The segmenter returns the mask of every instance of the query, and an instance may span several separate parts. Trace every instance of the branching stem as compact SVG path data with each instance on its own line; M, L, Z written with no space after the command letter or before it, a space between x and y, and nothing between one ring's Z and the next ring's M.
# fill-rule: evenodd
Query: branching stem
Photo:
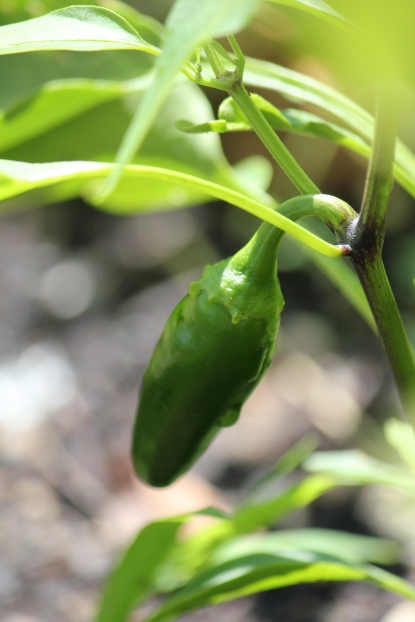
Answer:
M230 44L235 54L237 64L235 71L228 71L224 65L220 56L210 41L205 46L205 52L217 80L224 84L225 89L238 105L249 121L252 128L275 160L280 166L301 194L319 194L319 189L303 170L275 132L251 98L242 81L244 65L244 57L234 37L229 37Z
M382 253L385 231L385 220L389 197L393 184L393 171L398 108L397 101L393 97L394 89L379 89L374 141L371 159L369 165L362 207L359 217L352 222L346 238L352 249L352 256L358 276L364 289L375 319L381 339L393 371L402 403L408 416L414 414L415 398L415 361L413 351L403 324L382 260Z

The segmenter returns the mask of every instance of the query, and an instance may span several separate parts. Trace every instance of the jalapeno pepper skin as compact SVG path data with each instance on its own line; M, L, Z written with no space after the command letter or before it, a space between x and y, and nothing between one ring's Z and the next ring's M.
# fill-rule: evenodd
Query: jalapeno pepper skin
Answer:
M265 373L271 362L276 340L283 301L276 275L276 256L279 238L277 230L269 225L263 225L248 245L233 257L213 266L208 266L201 280L191 284L189 293L176 307L168 320L143 378L133 437L132 455L134 467L139 477L153 486L167 486L191 467L222 427L231 425L237 420L241 407Z

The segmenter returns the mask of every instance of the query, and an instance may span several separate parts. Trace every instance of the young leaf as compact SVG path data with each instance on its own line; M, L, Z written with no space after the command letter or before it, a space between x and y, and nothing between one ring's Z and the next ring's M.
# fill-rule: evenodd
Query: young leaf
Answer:
M387 572L367 564L351 563L335 557L307 551L288 552L276 554L259 551L248 555L238 557L217 565L195 576L188 584L169 599L153 614L146 618L144 622L160 622L173 619L189 611L203 606L215 604L248 595L280 587L302 583L313 583L323 581L365 581L376 586L415 600L415 588L405 581Z
M62 50L85 51L132 49L155 55L159 54L158 48L147 43L130 25L126 20L115 13L105 8L89 6L74 6L54 11L40 17L10 25L0 27L0 54L11 54L49 50Z
M113 191L121 175L122 166L131 160L141 145L152 124L156 118L170 90L176 75L197 47L210 37L233 33L243 27L251 16L257 5L257 0L200 0L196 3L192 0L176 0L166 22L166 30L162 48L163 54L159 61L155 80L146 93L121 144L116 160L118 166L107 181L101 191L101 199Z
M276 4L284 5L298 9L330 22L339 27L344 29L348 28L348 23L346 19L326 3L322 0L267 0Z
M256 94L250 94L253 100L273 129L297 133L307 136L328 139L369 159L371 152L371 148L360 136L340 126L325 120L317 115L305 111L294 109L279 110L264 98ZM176 124L177 128L186 133L218 132L219 133L251 130L251 124L232 98L227 98L221 104L218 111L218 120L198 125L194 125L185 121L181 121Z
M384 430L386 439L391 446L394 447L404 462L413 470L415 470L415 434L413 426L406 422L395 419L390 419L385 423Z
M310 472L328 475L336 479L339 484L350 485L381 484L395 487L413 495L415 494L415 476L409 471L402 468L394 467L370 457L359 450L316 452L305 460L303 467Z

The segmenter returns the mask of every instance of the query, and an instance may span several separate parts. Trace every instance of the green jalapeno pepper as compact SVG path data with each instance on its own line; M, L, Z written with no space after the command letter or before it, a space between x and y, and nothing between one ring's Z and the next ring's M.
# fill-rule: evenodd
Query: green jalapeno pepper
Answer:
M154 486L166 486L187 470L207 447L220 429L236 422L243 404L268 369L275 347L280 315L284 303L276 273L276 262L278 247L283 232L265 222L248 244L233 257L206 268L203 277L190 285L189 293L176 307L169 318L144 375L134 431L132 453L135 470L142 479Z

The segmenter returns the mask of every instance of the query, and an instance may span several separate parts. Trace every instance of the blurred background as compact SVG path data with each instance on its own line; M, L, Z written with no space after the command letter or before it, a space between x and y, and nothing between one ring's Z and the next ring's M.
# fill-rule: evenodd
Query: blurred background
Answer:
M315 266L286 239L279 258L280 281L286 302L275 360L270 372L246 404L237 426L224 430L191 472L166 490L153 490L133 477L129 453L131 434L141 377L168 315L186 292L189 282L200 277L203 267L235 252L249 239L259 223L233 206L214 202L188 209L123 217L102 213L77 200L40 206L41 201L6 203L0 225L0 622L86 622L92 619L101 587L115 560L140 527L152 519L213 505L231 509L251 482L306 433L315 432L322 448L360 447L375 457L397 460L382 438L382 422L400 411L394 384L379 343L363 321ZM415 609L394 596L361 584L319 585L280 589L185 616L189 622L217 620L237 622L409 622L415 620ZM411 578L415 564L414 507L400 493L380 487L338 489L286 520L290 527L316 526L395 538L403 544L403 564L393 570ZM303 34L316 22L287 9L265 4L238 40L245 53L301 71L343 91L373 113L374 91L346 75L341 82L321 57L308 51ZM282 135L285 143L323 192L339 196L358 209L363 188L366 163L361 159L326 141ZM414 285L415 269L415 224L413 199L395 186L389 216L385 263L409 330L415 341ZM0 19L3 24L40 15L60 5L39 0L0 0ZM230 164L254 154L268 155L252 133L224 135L222 145ZM163 21L171 0L135 0L133 7ZM293 187L275 167L270 192L280 201L294 195ZM415 125L404 109L401 134L408 146L415 144ZM47 134L31 141L32 161L42 161L42 146L57 139ZM113 51L113 79L134 77L133 66L127 70ZM222 94L205 91L216 111ZM265 94L275 104L285 106L285 101L270 93ZM1 88L2 106L7 99L7 81ZM2 61L0 69L13 74L13 67ZM11 150L0 157L19 158ZM63 68L68 55L57 56ZM71 120L61 131L71 133ZM22 73L13 76L25 84Z

